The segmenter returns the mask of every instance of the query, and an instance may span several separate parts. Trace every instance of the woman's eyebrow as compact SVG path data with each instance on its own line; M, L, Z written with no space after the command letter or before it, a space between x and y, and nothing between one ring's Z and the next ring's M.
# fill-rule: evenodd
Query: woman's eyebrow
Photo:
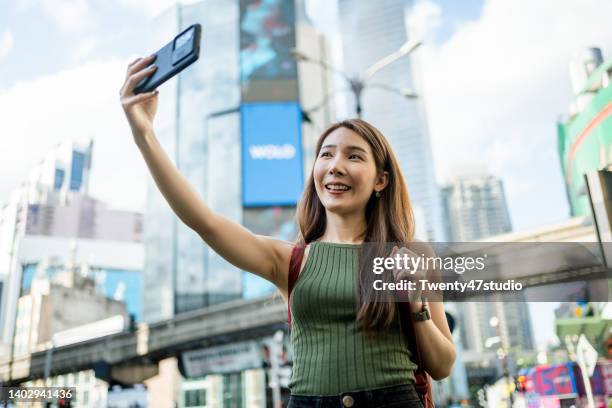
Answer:
M347 146L347 149L350 150L356 150L364 152L362 153L367 153L367 151L363 148L359 146L353 145L351 146ZM328 148L334 148L338 147L334 144L328 144L323 146L322 145L321 149Z

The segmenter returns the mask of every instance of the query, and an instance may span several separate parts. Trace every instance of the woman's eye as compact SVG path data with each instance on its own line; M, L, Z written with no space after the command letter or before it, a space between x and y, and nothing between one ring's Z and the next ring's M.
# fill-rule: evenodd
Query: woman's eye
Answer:
M321 157L331 157L331 153L327 152L322 152L320 156Z
M361 157L359 155L353 154L349 156L349 159L361 159Z

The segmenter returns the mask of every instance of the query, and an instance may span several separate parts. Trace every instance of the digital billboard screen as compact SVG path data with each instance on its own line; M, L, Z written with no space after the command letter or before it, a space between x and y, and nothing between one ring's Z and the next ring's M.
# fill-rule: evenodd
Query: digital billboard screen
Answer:
M292 101L298 99L297 75L297 68L296 63L291 56L291 50L296 47L295 20L295 8L294 1L288 0L240 0L240 64L242 95L244 101Z
M303 188L303 157L301 135L301 111L298 103L252 103L241 105L242 161L242 188L243 206L248 207L283 205L296 205Z

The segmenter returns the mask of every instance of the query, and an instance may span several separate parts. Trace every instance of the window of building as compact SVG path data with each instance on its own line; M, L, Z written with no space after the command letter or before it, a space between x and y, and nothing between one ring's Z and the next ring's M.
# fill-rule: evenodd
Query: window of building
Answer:
M206 389L196 389L194 390L185 390L184 395L185 407L189 408L202 407L206 407Z
M72 158L71 174L70 183L70 191L78 191L81 187L83 179L83 175L85 163L85 154L77 151L73 151Z
M65 174L65 170L60 168L56 168L55 171L54 181L54 185L53 187L56 191L60 190L64 182Z

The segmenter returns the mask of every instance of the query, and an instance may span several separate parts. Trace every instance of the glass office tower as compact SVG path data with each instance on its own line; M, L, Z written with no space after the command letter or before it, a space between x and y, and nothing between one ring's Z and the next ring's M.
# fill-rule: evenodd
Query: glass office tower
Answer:
M400 58L378 72L369 80L362 97L363 111L363 118L381 130L390 141L406 180L413 205L420 207L425 216L427 240L445 240L442 224L442 210L440 193L436 183L428 129L421 98L407 99L397 92L393 92L377 87L407 88L420 93L413 56ZM412 2L408 0L355 1L347 0L339 0L339 16L343 47L344 69L350 75L363 74L367 68L382 58L398 50L408 39L406 21L406 15ZM353 98L349 98L349 115L355 115Z
M292 1L208 0L196 4L176 6L156 19L152 36L152 51L192 24L200 23L203 27L200 60L160 88L160 104L155 124L156 134L166 152L197 192L215 212L244 225L255 233L274 236L290 241L295 239L297 231L294 223L295 207L303 187L304 165L302 132L303 128L297 65L290 55L290 50L296 46L296 6ZM144 321L153 322L169 318L176 314L235 299L256 297L276 290L273 286L260 278L237 269L207 247L198 234L186 227L172 212L150 177L144 231L146 253L143 310ZM326 90L310 97L320 101ZM302 39L302 45L315 44L314 40L309 43Z
M152 36L152 47L159 46L183 29L196 22L202 23L202 50L199 61L160 88L160 103L156 125L156 134L167 153L190 183L214 211L241 223L239 156L240 118L238 112L240 102L238 28L239 7L237 1L213 0L186 6L177 5L156 19ZM145 281L143 319L150 322L165 319L183 311L196 309L241 296L241 272L219 259L204 243L198 235L180 222L173 213L150 178L144 228L145 244Z

